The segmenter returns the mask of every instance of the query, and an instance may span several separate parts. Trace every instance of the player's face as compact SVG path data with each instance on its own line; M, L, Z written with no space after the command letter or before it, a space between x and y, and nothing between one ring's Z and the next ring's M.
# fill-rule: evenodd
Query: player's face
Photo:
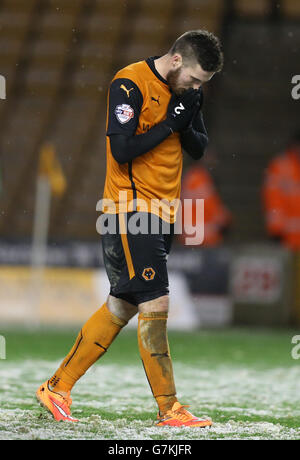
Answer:
M199 89L203 84L211 79L215 72L208 72L203 70L200 64L190 65L185 65L182 63L169 71L166 78L171 91L178 95L182 94L186 90L191 88L194 89Z

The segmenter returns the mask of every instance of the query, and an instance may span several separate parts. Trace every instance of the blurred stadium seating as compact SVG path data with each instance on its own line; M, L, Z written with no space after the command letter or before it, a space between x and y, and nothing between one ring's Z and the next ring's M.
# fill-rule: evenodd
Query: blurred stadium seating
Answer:
M105 127L107 90L110 80L117 70L128 63L167 51L175 38L185 31L197 28L207 28L221 37L225 50L225 67L221 79L217 76L206 90L205 115L210 136L215 148L222 160L219 167L212 171L225 203L235 216L235 224L227 242L264 241L265 236L261 206L260 189L264 168L271 157L280 150L290 133L299 121L298 108L291 99L289 89L290 76L299 72L299 48L290 45L300 42L299 22L300 4L299 0L283 0L279 3L268 0L181 0L127 0L0 0L0 73L5 76L7 83L7 99L0 104L0 139L2 190L0 196L0 238L30 240L32 234L36 178L40 148L45 141L51 141L55 147L67 180L67 191L61 199L53 199L50 224L50 239L55 240L98 240L95 226L97 218L96 204L102 195L105 177ZM269 20L276 15L277 21Z
M0 236L30 237L32 230L33 207L35 190L35 178L40 145L44 140L50 140L55 145L68 182L68 192L61 201L54 202L52 210L50 235L58 238L95 238L95 203L101 197L105 174L105 126L106 94L109 81L116 70L129 62L157 54L168 47L173 39L188 28L205 27L216 31L220 25L222 14L221 1L189 1L183 2L146 0L129 2L109 1L59 0L29 1L14 0L1 2L0 9L1 39L3 44L0 55L1 71L8 81L7 100L1 108L0 148L5 152L3 163L5 174L5 191L1 197L1 208L6 218L0 222Z
M273 35L261 21L270 13L272 1L260 1L186 0L181 2L148 0L126 2L102 0L3 0L0 5L1 50L0 54L1 72L7 79L7 100L0 108L1 123L0 138L5 185L0 204L5 217L0 223L0 236L31 237L36 168L40 145L46 140L51 140L56 148L68 181L68 190L63 199L54 203L52 210L50 236L58 238L95 238L95 203L101 197L105 174L104 142L106 94L109 81L116 70L129 62L166 51L175 37L187 30L202 27L223 35L224 17L230 3L237 16L230 24L230 34L224 36L226 47L226 64L221 86L218 90L216 103L211 109L207 108L210 133L226 159L221 171L216 171L225 198L238 217L233 239L244 239L248 235L263 238L262 218L253 219L254 214L261 215L259 208L259 184L263 167L276 148L269 141L277 128L274 124L274 110L270 103L274 89L279 88L285 75L276 74L270 92L262 88L266 71L261 71L266 50L273 61L274 71L280 59L284 59L289 42L284 37L284 31L277 39L276 55L263 46L270 46ZM255 133L245 146L240 144L237 131L242 135L257 111L258 94L265 99L266 112L261 116L270 122L250 127ZM236 172L245 160L247 175L250 168L252 178L242 189L243 202L236 203L235 187L239 186ZM299 17L299 1L286 0L281 3L281 14L288 19ZM256 66L260 80L254 82L247 56L258 48ZM241 208L250 201L255 208L245 217ZM237 107L241 108L243 103L248 105L243 117L237 116ZM244 121L242 130L237 129L239 120ZM257 24L248 24L251 18L257 19ZM286 135L289 127L285 127L282 138ZM245 183L241 173L240 182Z

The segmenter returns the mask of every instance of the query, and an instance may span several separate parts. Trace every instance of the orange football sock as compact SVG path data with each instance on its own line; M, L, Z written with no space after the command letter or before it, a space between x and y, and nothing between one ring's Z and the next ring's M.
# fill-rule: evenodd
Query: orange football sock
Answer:
M58 392L65 392L70 391L79 378L87 371L89 367L97 361L107 350L110 345L121 330L128 323L120 319L110 312L105 302L104 304L85 324L78 335L74 345L66 357L61 364L59 368L52 377L49 382L52 389Z
M174 381L172 364L167 334L167 322L168 312L152 312L150 313L140 313L138 324L138 341L140 353L148 381L159 408L161 414L172 408L173 404L177 401Z

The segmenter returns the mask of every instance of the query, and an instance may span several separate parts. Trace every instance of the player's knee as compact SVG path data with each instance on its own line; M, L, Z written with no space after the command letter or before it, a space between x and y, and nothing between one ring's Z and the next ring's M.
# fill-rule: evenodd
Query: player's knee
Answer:
M119 298L109 295L107 301L107 306L110 312L119 318L125 321L129 321L138 311L137 307L136 306L131 304L123 299Z
M164 295L157 298L139 304L139 312L143 313L156 312L168 312L169 308L169 297L168 295Z

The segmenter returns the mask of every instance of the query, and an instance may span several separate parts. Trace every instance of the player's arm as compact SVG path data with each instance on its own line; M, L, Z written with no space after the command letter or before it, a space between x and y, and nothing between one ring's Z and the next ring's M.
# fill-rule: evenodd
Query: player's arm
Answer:
M146 133L138 135L130 136L119 134L114 134L110 135L110 143L112 154L115 159L118 163L123 164L128 162L141 155L146 153L154 148L169 136L172 132L165 124L158 124L152 128Z
M110 139L110 145L112 154L114 158L118 163L123 164L128 162L141 155L146 153L154 148L167 138L172 133L186 127L190 120L195 107L195 92L189 91L180 98L171 99L167 112L166 119L162 122L153 127L146 133L135 135L139 116L142 107L143 99L140 90L133 81L125 79L118 79L113 82L110 90L109 111L109 116L107 134ZM179 103L183 103L183 108L177 113L175 109Z
M195 110L195 114L192 119L186 130L185 130L180 133L180 136L182 147L192 158L196 160L201 158L203 155L208 143L208 134L204 123L203 116L201 109L203 104L203 91L201 87L198 91L200 97L198 103L198 105Z
M110 139L110 145L112 154L114 158L118 163L123 164L128 162L154 148L170 135L173 131L165 124L161 123L153 127L146 133L135 135L138 124L139 117L143 103L143 96L137 85L130 79L121 78L113 81L110 88L109 101L109 111L108 118L107 135Z

